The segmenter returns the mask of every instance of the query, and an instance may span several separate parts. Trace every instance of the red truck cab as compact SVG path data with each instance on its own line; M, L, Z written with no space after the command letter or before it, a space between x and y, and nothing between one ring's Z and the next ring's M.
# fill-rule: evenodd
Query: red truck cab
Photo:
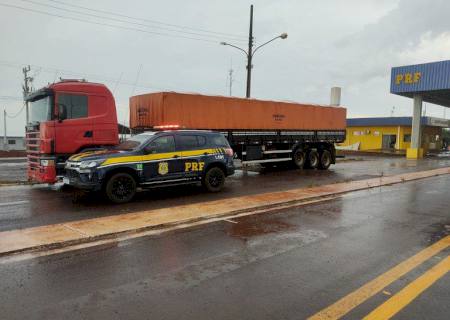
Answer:
M83 80L62 80L32 93L26 98L29 110L29 122L26 128L26 137L28 164L28 179L35 182L46 183L55 183L58 176L63 174L66 160L72 155L88 149L117 145L119 143L118 126L115 103L113 95L105 85L87 82Z

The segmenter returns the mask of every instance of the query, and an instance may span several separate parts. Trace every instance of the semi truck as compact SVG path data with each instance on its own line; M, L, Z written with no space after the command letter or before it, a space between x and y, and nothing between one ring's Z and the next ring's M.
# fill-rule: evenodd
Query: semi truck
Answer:
M168 92L161 92L130 97L130 128L136 133L145 131L186 129L219 131L227 138L237 157L244 165L257 163L266 166L284 163L297 168L311 168L326 169L336 161L334 144L345 141L346 108L294 103ZM25 97L29 107L29 122L26 127L26 140L28 163L28 177L30 181L42 183L55 183L59 176L63 176L67 159L72 155L94 149L111 148L119 143L119 135L115 102L112 93L105 85L81 80L65 80L49 85Z

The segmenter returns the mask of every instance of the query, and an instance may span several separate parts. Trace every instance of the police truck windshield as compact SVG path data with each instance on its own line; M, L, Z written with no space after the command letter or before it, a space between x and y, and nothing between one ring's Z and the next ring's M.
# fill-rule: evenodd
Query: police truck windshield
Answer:
M142 134L136 135L125 141L121 143L115 147L116 150L127 151L131 151L139 149L142 145L146 143L153 134L145 133L147 134Z
M41 98L30 102L30 104L29 119L30 123L37 122L39 123L44 121L51 120L51 113L52 109L51 106L51 102L52 100L50 96L46 96L45 97L41 97Z

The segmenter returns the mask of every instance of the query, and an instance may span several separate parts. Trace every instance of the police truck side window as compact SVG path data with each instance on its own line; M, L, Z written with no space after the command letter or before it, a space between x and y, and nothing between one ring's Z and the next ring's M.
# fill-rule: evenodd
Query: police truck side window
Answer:
M202 144L198 143L202 141L198 141L202 138L204 139L204 137L193 135L180 135L179 137L179 141L181 149L182 150L193 150L197 149L201 146L205 144L205 143Z
M66 110L66 119L71 119L84 118L88 116L88 97L84 95L66 94L58 94L58 104L65 106Z
M151 153L163 153L174 152L175 150L175 141L173 136L164 136L155 139L144 149L148 150Z
M219 147L230 148L229 144L226 138L222 135L214 135L212 138L212 145Z
M204 147L206 144L206 138L203 136L197 136L198 144L199 147Z

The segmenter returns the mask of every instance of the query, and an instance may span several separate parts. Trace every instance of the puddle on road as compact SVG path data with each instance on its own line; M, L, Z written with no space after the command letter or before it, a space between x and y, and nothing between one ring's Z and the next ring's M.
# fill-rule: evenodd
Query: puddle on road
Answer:
M245 240L251 237L273 233L277 233L283 231L287 231L292 230L296 227L294 225L287 223L279 219L261 219L248 218L244 219L240 219L238 223L229 225L226 231L227 235L233 237L240 238Z
M434 243L440 240L445 237L450 235L450 221L447 221L443 223L438 223L431 225L425 229L425 233L429 234L429 241L430 243Z

